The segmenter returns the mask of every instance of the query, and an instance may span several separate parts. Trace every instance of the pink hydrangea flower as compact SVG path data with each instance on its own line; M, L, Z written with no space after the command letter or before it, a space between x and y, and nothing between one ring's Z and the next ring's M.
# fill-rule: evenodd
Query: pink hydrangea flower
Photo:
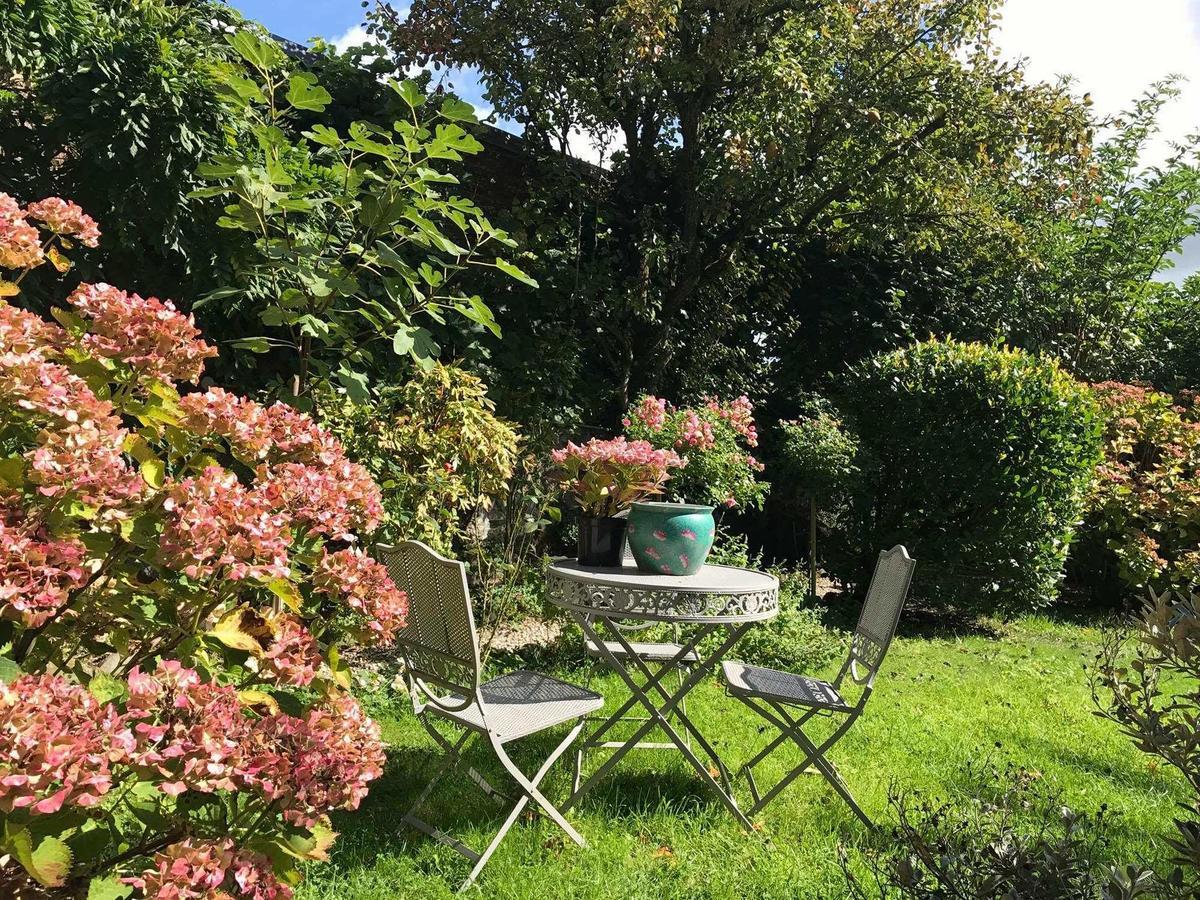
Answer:
M361 529L369 531L378 526L383 514L381 491L363 466L343 458L328 466L317 466L300 463L284 463L273 468L260 466L258 473L261 489L276 509L287 514L295 521L314 531L335 539L353 541L355 530Z
M300 621L287 614L280 614L272 619L270 623L273 633L271 643L265 648L264 659L266 667L282 683L300 687L306 686L313 681L323 661L318 643Z
M43 222L50 231L65 237L72 237L89 247L98 247L100 233L97 223L75 203L56 197L51 197L28 204L25 211L27 217Z
M59 326L29 312L8 304L0 302L0 355L4 356L45 358L48 353L61 349L67 342L66 332ZM12 365L17 361L10 357L7 364Z
M0 193L0 268L19 269L34 267L42 263L44 259L40 233L36 227L29 224L25 218L19 205L11 196L5 193Z
M551 460L560 466L570 461L578 461L585 469L604 464L626 466L646 466L664 473L669 469L681 466L684 461L673 451L656 449L649 442L640 440L628 441L623 435L610 440L591 439L582 445L570 442L563 448L551 452Z
M710 449L715 445L715 436L711 422L703 419L694 411L689 410L685 413L682 425L682 435L675 445L680 448L686 447L702 451Z
M758 440L757 432L753 417L753 406L747 395L743 395L728 404L723 404L715 398L709 398L706 403L706 407L728 422L747 442L751 446L757 446Z
M184 415L182 426L200 435L216 435L226 440L235 456L247 462L294 462L332 466L346 459L344 451L339 442L305 414L281 402L266 407L250 399L238 396L219 388L212 388L205 392L190 394L181 399Z
M114 745L111 737L121 729L120 718L110 705L100 705L85 688L55 675L22 675L7 685L0 683L0 810L7 814L19 809L35 815L53 814L65 806L93 807L108 792L112 783L110 764L123 758L119 748Z
M332 553L325 551L313 574L314 589L338 600L365 619L366 627L383 643L390 642L398 629L404 626L408 605L407 595L395 587L385 567L365 554L351 549L345 549Z
M151 867L135 877L122 878L123 883L134 885L149 900L215 900L225 897L253 900L290 900L294 893L289 886L278 881L267 856L235 847L231 839L210 840L187 838L168 847L155 856Z
M85 546L74 538L55 538L19 504L17 498L0 499L0 611L5 617L16 619L28 627L36 627L42 624L65 603L71 591L80 588L89 579L85 565L88 555Z
M651 396L644 396L633 414L652 431L661 431L665 425L668 407L667 400ZM626 428L632 423L626 418L623 422Z
M163 792L175 796L189 789L209 793L219 790L236 790L252 786L253 780L245 765L247 746L252 724L243 711L235 688L201 681L198 673L174 660L161 660L155 673L144 673L137 667L128 676L127 729L128 754L131 764L156 781Z
M287 519L263 492L247 490L234 474L216 466L210 466L200 475L169 486L163 505L166 516L159 547L161 561L195 580L219 573L230 580L285 578L289 576Z
M144 481L129 465L122 452L125 436L125 431L108 432L102 423L91 421L72 425L45 434L41 444L25 455L30 461L30 477L44 497L72 497L85 506L98 510L103 521L126 519L145 496L147 486Z
M280 714L263 718L256 726L256 737L265 752L258 764L260 785L268 797L282 805L285 821L309 828L332 810L355 810L368 791L368 783L382 775L385 758L378 725L365 714L356 700L347 694L338 694L300 718Z
M120 360L145 376L167 382L197 382L202 374L205 360L217 356L217 351L201 339L193 317L179 313L171 302L125 292L105 283L80 285L67 301L89 319L89 333L83 337L83 347L100 356Z

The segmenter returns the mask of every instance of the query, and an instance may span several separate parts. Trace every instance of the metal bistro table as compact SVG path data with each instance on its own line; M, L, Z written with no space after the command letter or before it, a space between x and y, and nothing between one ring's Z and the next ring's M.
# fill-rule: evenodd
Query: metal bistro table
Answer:
M734 800L729 773L720 756L679 706L688 693L711 673L750 626L778 615L779 580L766 573L726 566L706 565L694 576L669 576L640 572L633 564L617 568L588 568L572 560L559 560L550 566L547 576L547 596L553 604L569 612L601 655L629 688L632 696L587 738L592 747L639 703L650 715L629 739L617 745L612 755L578 787L562 807L564 812L573 806L655 727L660 728L747 831L753 827ZM671 659L653 671L636 651L617 622L634 622L696 625ZM720 784L689 744L689 735L713 763L720 775ZM687 674L673 693L664 686L664 677L683 668ZM705 657L698 648L707 636L724 631L721 641ZM621 660L597 629L603 627L624 652ZM671 724L672 717L683 728L684 735Z

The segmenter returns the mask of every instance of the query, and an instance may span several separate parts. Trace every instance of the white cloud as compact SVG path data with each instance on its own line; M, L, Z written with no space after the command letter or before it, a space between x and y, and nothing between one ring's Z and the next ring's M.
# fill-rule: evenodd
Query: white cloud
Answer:
M1200 0L1008 0L997 40L1007 57L1028 57L1028 74L1040 80L1053 80L1060 75L1073 76L1077 93L1090 92L1098 113L1111 116L1128 107L1151 83L1170 75L1181 75L1189 80L1182 85L1183 95L1167 106L1160 118L1161 134L1149 144L1143 158L1144 164L1158 164L1168 155L1170 141L1181 139L1200 128ZM1176 278L1200 267L1200 239L1188 243L1173 273Z
M1197 113L1200 97L1200 0L1052 0L1010 0L1005 6L997 41L1007 56L1027 56L1029 74L1041 80L1052 80L1061 74L1074 77L1078 93L1090 92L1098 112L1112 115L1129 106L1151 83L1174 73L1188 79L1183 96L1168 106L1161 119L1162 136L1149 150L1146 162L1158 162L1168 153L1167 141L1182 138L1200 124Z
M351 47L373 42L373 38L367 32L364 26L360 24L353 26L340 36L333 39L332 42L334 46L339 53L344 52Z

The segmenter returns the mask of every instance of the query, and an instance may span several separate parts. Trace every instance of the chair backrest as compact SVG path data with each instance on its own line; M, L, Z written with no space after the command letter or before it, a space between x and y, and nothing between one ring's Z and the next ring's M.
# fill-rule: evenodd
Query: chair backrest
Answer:
M849 656L838 680L848 673L855 683L870 687L894 636L900 615L909 590L915 563L901 544L889 550L881 552L870 583L859 621L852 638Z
M405 626L397 632L397 644L403 654L410 680L436 705L449 709L463 708L476 700L480 678L480 654L464 564L441 556L420 541L405 541L393 546L379 545L376 550L396 586L407 593L409 606ZM463 701L446 703L444 695L448 689ZM444 689L439 693L430 690L429 684Z

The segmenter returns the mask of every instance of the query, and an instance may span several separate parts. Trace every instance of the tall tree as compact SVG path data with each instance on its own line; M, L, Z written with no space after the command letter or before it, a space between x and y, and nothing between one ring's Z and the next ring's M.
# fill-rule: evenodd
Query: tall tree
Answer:
M478 67L497 114L517 120L550 169L581 135L617 148L609 164L571 204L579 225L566 233L581 277L566 283L582 345L599 361L604 382L616 385L610 410L640 389L662 389L700 342L719 343L733 329L752 334L756 310L750 305L779 258L820 238L841 247L935 247L947 231L980 231L1010 241L1020 228L1013 196L996 185L1019 180L1025 187L1018 206L1068 204L1086 180L1092 116L1060 86L1029 83L1020 65L1001 60L992 42L997 3L987 0L542 0L416 0L406 18L383 2L370 15L375 33L388 42L399 66L434 62Z

